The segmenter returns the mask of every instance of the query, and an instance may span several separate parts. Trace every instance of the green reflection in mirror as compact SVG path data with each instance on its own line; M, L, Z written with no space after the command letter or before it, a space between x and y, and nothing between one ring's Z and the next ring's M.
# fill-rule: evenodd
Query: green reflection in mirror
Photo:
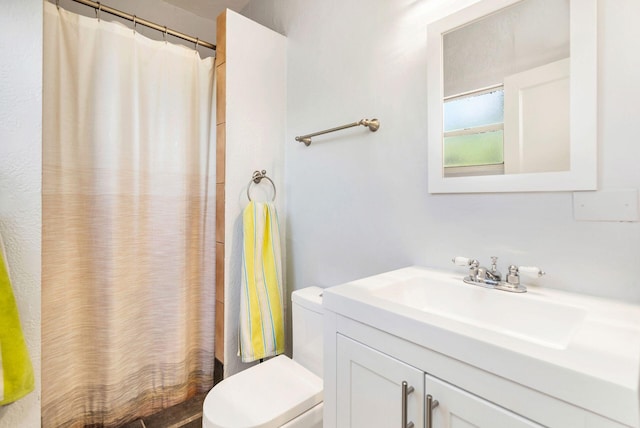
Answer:
M446 137L444 139L445 148L444 157L444 163L445 167L475 166L484 165L499 164L503 163L503 130L494 131Z

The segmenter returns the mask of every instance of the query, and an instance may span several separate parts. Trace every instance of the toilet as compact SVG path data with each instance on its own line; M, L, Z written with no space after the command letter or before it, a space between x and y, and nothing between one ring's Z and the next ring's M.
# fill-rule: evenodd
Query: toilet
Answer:
M304 289L293 291L292 297L293 359L281 355L247 369L220 382L207 394L203 406L203 428L322 428L323 386L322 376L323 332L322 289L318 287L309 287Z

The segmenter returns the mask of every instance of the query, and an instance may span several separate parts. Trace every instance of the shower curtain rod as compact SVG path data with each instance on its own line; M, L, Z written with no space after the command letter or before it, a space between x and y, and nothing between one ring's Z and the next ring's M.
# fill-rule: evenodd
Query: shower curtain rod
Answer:
M216 50L216 45L168 28L149 21L102 4L101 3L88 0L71 0L96 9L99 15L100 12L105 12L133 22L135 24L139 24L154 29L163 33L168 34L187 41L194 43L196 47L201 46L214 50ZM57 6L60 0L57 0L56 4Z

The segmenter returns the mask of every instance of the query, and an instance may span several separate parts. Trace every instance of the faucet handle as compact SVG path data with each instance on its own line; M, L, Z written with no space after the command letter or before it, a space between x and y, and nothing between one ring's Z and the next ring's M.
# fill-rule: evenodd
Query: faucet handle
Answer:
M452 262L458 266L469 266L469 275L464 278L465 282L468 280L473 282L477 281L479 266L478 260L459 256L457 256L452 259Z
M519 266L517 270L519 274L523 274L527 276L540 277L546 274L543 270L538 267L530 266Z
M501 289L517 289L526 290L525 287L520 285L520 275L538 277L545 275L544 271L537 267L533 267L509 265L508 272L505 283Z
M458 266L467 266L471 265L474 260L474 259L467 258L465 257L457 256L452 259L453 263Z

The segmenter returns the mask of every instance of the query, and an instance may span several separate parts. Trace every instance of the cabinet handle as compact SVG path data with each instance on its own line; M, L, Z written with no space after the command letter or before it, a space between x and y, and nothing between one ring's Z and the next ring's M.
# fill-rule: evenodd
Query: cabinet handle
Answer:
M426 395L425 416L425 422L426 428L432 428L433 419L432 410L436 408L439 404L438 400L433 400L433 399L432 395L428 394Z
M401 385L402 392L401 407L401 428L414 428L414 422L407 422L408 417L407 416L407 396L413 392L414 392L414 388L412 386L408 386L408 383L404 380Z

